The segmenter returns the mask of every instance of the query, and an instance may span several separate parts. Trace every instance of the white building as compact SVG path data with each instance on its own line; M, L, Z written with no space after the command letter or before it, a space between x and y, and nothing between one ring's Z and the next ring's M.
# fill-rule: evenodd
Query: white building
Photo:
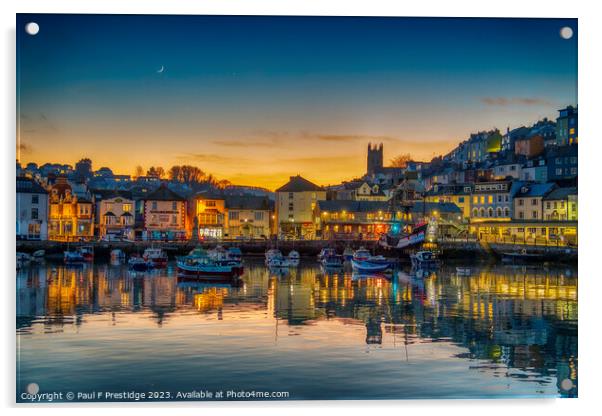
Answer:
M16 184L16 232L17 238L39 240L48 240L48 192L40 185L32 179L23 177L17 177Z
M326 191L321 187L297 175L291 177L288 183L276 190L276 221L279 236L286 238L291 238L314 239L316 236L316 224L314 224L314 211L318 200L326 200Z

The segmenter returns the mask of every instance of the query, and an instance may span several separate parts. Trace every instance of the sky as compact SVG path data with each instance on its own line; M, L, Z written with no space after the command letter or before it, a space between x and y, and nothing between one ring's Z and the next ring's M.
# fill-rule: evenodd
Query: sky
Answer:
M329 17L91 15L47 15L17 14L17 159L22 163L74 163L84 157L92 158L94 170L106 165L121 174L133 174L136 165L145 167L192 164L221 179L227 179L236 184L276 188L298 173L320 185L336 184L365 174L367 143L384 143L385 165L398 154L410 153L415 160L427 160L446 153L475 131L530 125L542 117L555 118L560 108L577 104L577 19L479 19ZM33 36L24 32L27 22L39 23L39 33ZM572 27L575 36L567 40L560 36L561 27Z

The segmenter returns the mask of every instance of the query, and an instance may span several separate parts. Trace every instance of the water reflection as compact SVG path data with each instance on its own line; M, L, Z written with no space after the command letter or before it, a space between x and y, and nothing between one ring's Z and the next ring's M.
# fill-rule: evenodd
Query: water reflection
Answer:
M325 398L484 397L555 395L577 396L577 278L575 269L496 266L473 268L471 276L458 276L454 265L420 276L408 270L396 272L393 277L353 275L350 271L325 272L311 262L287 273L272 273L259 263L248 266L240 284L179 281L171 264L168 269L145 274L132 273L123 266L104 264L75 268L58 265L38 265L17 272L17 327L20 345L20 379L25 385L32 376L44 377L44 371L63 372L66 378L78 363L68 356L69 367L57 357L50 369L46 359L56 347L77 351L72 333L88 326L98 331L86 331L86 341L115 336L107 326L129 328L124 342L116 346L94 347L105 370L120 372L120 365L111 366L110 355L118 352L129 357L138 346L161 352L176 336L182 353L204 345L212 358L225 363L240 350L256 360L246 365L244 378L235 369L227 370L220 382L244 380L264 386L284 375L279 371L308 371L341 384ZM415 375L426 380L421 390L375 389L379 379L395 387L416 381L409 372L397 373L389 355L394 353L394 359L422 365ZM316 381L299 378L298 398L322 398L322 385L306 386ZM164 365L187 367L183 358L157 358L159 364L146 363L151 376ZM484 384L455 389L441 381L447 377L462 377L464 382L485 380ZM369 365L379 374L349 381L347 374ZM565 392L559 385L565 378L573 381L573 388ZM264 366L275 357L287 370ZM124 381L129 387L140 379L124 372ZM371 353L377 357L368 363L359 353ZM100 378L89 378L90 387L98 387ZM311 354L328 354L328 361ZM200 370L209 365L196 362Z

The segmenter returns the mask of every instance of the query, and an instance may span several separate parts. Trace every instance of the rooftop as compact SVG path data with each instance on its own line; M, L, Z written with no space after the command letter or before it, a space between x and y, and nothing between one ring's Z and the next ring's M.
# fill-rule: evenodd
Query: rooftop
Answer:
M323 191L323 188L311 182L304 178L299 175L295 176L291 176L289 182L284 185L276 190L276 192L296 192L319 191Z

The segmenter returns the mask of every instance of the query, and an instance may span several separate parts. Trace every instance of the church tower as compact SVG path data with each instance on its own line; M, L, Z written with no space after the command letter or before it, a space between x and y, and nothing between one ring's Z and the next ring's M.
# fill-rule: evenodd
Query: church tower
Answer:
M373 147L371 143L368 144L367 165L367 174L372 175L378 172L382 169L384 165L383 160L384 160L383 155L383 145L381 142L378 146L376 143Z

